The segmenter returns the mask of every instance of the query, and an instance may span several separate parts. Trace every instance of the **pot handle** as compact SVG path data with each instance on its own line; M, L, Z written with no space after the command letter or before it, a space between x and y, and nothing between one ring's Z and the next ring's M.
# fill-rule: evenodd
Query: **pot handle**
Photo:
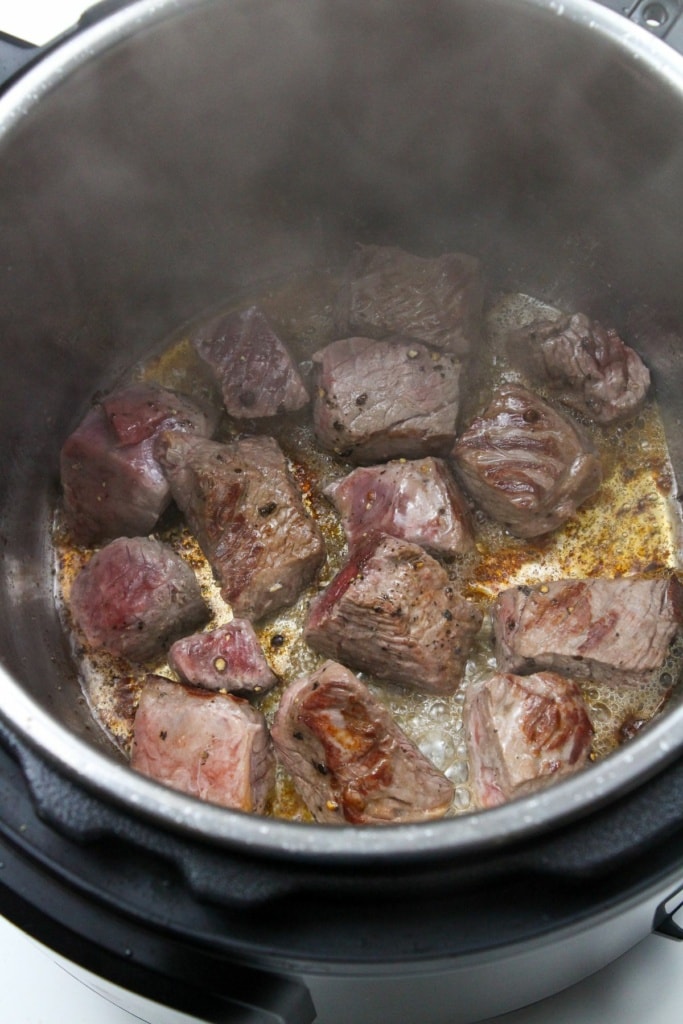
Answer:
M679 53L683 53L683 0L633 0L629 3L624 0L597 0L601 5L607 7L632 21L652 34L665 41Z
M673 893L665 900L661 902L655 913L654 922L654 933L683 942L683 885Z
M65 40L122 9L133 4L136 0L101 0L85 10L74 27L67 30L43 46L39 46L17 38L0 30L0 95L30 66Z
M14 79L17 74L41 52L41 48L18 39L0 31L0 90Z

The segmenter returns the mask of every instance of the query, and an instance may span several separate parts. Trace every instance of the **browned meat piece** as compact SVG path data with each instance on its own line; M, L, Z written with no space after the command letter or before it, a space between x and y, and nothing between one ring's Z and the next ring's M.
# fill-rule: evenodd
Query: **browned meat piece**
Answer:
M520 537L528 538L544 534L557 528L575 513L578 507L599 489L602 479L601 463L593 445L577 426L527 389L515 384L508 384L497 389L483 415L475 419L457 441L452 452L457 474L466 489L490 517L503 523L510 532Z
M222 392L225 408L231 416L249 419L267 417L300 409L308 403L309 396L289 350L276 333L263 312L256 305L246 309L221 315L198 329L191 339L192 344L200 357L208 365Z
M454 440L459 397L460 364L452 354L432 352L419 343L407 343L397 340L375 341L361 336L336 341L313 355L313 361L317 368L317 387L314 403L314 425L317 438L325 449L348 458L354 463L367 464L401 456L409 458L447 454Z
M481 625L482 617L478 609L455 591L443 567L419 546L388 536L381 536L356 552L323 592L312 602L304 633L306 641L320 653L378 677L419 690L436 693L453 693L461 681L472 642Z
M324 492L340 513L350 549L377 533L385 533L417 544L432 552L447 556L462 554L472 550L473 539L469 510L446 462L440 459L430 457L422 460L396 460L383 465L357 468L344 478L329 485Z
M336 315L338 323L346 332L379 338L389 335L398 335L461 355L468 352L472 344L480 338L484 288L481 265L478 259L462 253L450 253L434 258L423 258L405 252L398 248L369 245L358 247L350 263L338 298Z
M342 665L328 661L317 671L294 682L285 691L272 727L272 736L279 758L292 776L296 786L315 819L321 823L384 824L430 820L443 816L449 808L453 793L453 785L420 751L397 725L385 707L374 699L367 686Z
M682 587L674 578L649 579L639 576L613 579L560 580L532 587L516 587L503 591L497 598L492 612L498 665L502 671L529 672L546 669L614 685L627 684L636 685L663 665L681 620Z
M248 437L228 445L169 431L158 439L157 453L171 486L173 497L185 516L220 583L222 595L238 616L256 619L292 603L311 580L324 558L324 543L316 523L305 511L301 495L289 474L285 457L274 439L263 436Z
M67 522L76 542L86 544L125 535L133 536L149 534L171 500L170 488L154 455L155 438L165 428L211 436L215 428L217 418L215 410L201 408L189 398L155 385L139 384L115 392L99 401L65 442L61 454L61 476Z
M539 673L527 676L500 674L475 682L468 687L465 705L465 727L470 756L470 783L475 800L480 807L489 808L533 791L581 769L587 761L592 743L593 729L580 689L576 683L553 673Z
M169 546L151 538L117 538L96 553L74 579L70 599L70 610L75 623L91 646L134 661L142 661L163 652L172 640L206 621L209 613L193 571Z
M607 328L583 314L579 313L556 320L535 322L514 333L508 342L513 356L519 351L533 370L558 391L562 402L599 423L605 424L633 417L642 408L650 386L650 373L635 350L625 344L613 328Z
M168 657L169 664L183 682L212 690L224 690L237 694L262 693L272 688L278 680L270 668L252 625L247 619L234 619L212 630L179 639L171 646Z
M264 813L274 784L275 759L264 716L246 701L230 695L209 693L204 690L189 688L159 676L149 675L143 686L134 722L131 765L136 770L176 790L225 807L256 813Z

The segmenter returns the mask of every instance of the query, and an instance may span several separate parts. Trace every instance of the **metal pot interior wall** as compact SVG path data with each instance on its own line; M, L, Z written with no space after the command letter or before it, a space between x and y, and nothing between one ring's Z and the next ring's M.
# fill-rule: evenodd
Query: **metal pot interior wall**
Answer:
M581 0L564 5L564 15L545 2L454 0L359 2L240 0L233 2L141 4L57 51L6 96L0 115L0 333L1 529L4 552L0 623L1 661L33 701L110 758L116 757L92 726L53 610L46 531L57 488L58 449L97 389L106 386L181 323L255 281L344 260L356 241L394 243L425 255L458 248L481 256L494 286L518 289L615 319L637 299L661 307L683 322L678 259L683 228L683 71L664 47L624 21ZM671 424L678 424L682 353L675 347L646 353ZM674 463L680 455L671 431Z

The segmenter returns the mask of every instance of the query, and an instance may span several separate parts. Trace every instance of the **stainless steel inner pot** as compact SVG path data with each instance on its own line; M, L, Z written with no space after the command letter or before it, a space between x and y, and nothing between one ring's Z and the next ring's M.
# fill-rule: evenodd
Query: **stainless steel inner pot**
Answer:
M679 758L683 747L683 707L675 696L665 715L609 759L558 786L505 807L434 824L358 830L272 822L199 803L132 773L91 723L55 612L49 566L49 520L58 490L58 455L62 440L81 417L92 396L186 320L249 285L308 268L342 263L356 241L396 244L425 255L458 248L481 256L493 284L616 321L638 300L667 313L675 327L664 346L646 352L666 423L674 468L680 479L683 354L675 326L683 323L680 257L683 234L683 61L672 50L623 18L586 0L423 0L343 0L188 0L142 0L56 48L0 99L0 535L3 571L0 586L0 715L22 741L87 791L179 831L267 854L354 859L469 853L526 837L601 807Z

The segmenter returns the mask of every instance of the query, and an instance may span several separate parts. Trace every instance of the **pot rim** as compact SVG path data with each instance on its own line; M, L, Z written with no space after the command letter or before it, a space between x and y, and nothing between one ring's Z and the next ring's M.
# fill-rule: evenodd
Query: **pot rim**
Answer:
M48 764L86 790L152 822L194 838L267 856L290 856L342 862L463 855L499 848L535 835L589 814L647 781L679 757L683 746L683 705L672 709L622 748L589 768L544 790L484 812L472 812L430 823L362 827L307 824L276 820L221 808L177 792L132 771L66 728L29 696L22 686L0 668L1 716L15 733ZM19 78L0 99L0 144L40 101L66 77L113 46L156 23L224 0L141 0L64 40ZM502 6L543 10L605 37L628 57L659 77L683 99L683 59L660 40L617 13L588 0L497 0Z
M35 64L30 64L0 98L0 141L52 89L58 86L63 79L116 44L157 23L185 15L193 9L220 5L227 0L128 0L127 6L95 22L55 40ZM665 79L670 85L683 93L683 57L656 36L627 18L593 0L495 0L499 5L514 9L532 8L552 13L560 20L566 20L604 37L633 59L642 62ZM273 0L274 3L286 3L286 0Z

